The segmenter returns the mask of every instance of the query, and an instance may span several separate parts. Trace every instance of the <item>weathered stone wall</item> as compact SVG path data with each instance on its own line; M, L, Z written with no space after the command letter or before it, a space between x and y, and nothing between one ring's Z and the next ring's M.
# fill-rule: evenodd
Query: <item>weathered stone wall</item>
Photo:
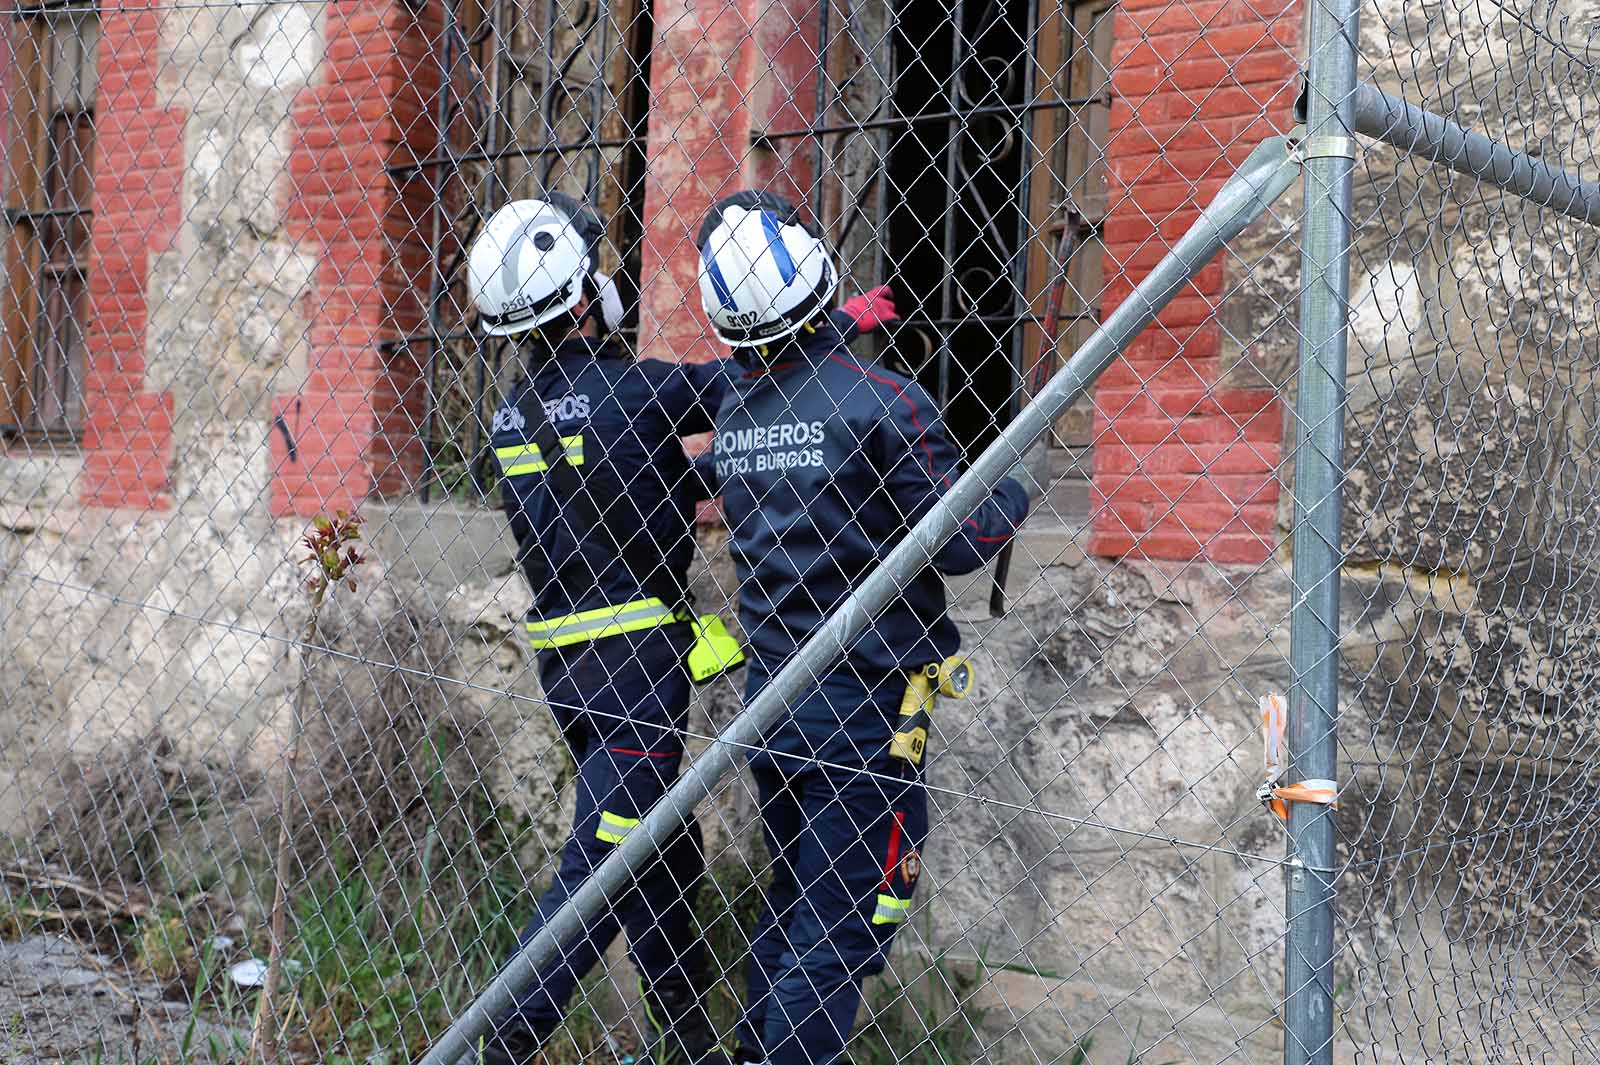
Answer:
M362 125L368 141L382 141L382 124L347 108L372 94L349 76L352 56L343 39L365 16L348 4L331 16L320 3L251 9L186 5L104 29L100 50L110 99L97 197L92 395L86 458L45 444L13 446L0 460L0 627L8 653L0 667L1 831L26 830L68 755L84 757L161 734L195 762L261 771L274 764L289 728L288 700L300 666L304 608L298 544L307 522L274 517L275 445L298 433L297 460L322 475L340 461L356 479L371 478L370 450L341 451L353 424L312 432L334 396L372 377L340 374L341 344L357 344L355 335L326 329L330 314L354 329L374 295L385 306L384 269L362 275L357 266L369 243L384 247L384 233L364 229L372 203L349 204L335 240L306 220L309 181L293 160L317 147L307 129L346 116ZM388 573L415 545L401 543L390 556L379 550L362 575L360 606L326 636L339 651L381 663L396 660L383 626L414 605L417 585ZM157 430L143 401L114 400L106 381L124 377L170 412ZM378 24L405 38L406 28L387 21L366 25L362 44L405 55ZM104 471L148 451L155 468L112 484ZM356 145L347 143L344 168L324 155L330 189L358 171ZM287 423L274 425L274 405L286 394L304 398ZM154 154L138 142L141 132L161 146L172 121L174 157ZM144 197L172 188L154 212L130 199L133 184ZM360 284L356 315L330 290ZM382 389L361 396L370 415L384 406ZM339 24L331 46L323 25L329 17ZM138 261L106 250L140 248ZM144 116L119 104L149 103ZM119 375L105 375L112 349ZM551 745L542 732L525 743Z
M1021 540L1011 580L1022 592L1005 620L989 620L981 582L961 603L961 616L985 682L978 700L942 704L937 719L943 751L930 769L944 823L929 850L928 871L941 895L930 904L933 941L1014 970L999 977L987 997L1008 1024L1021 1018L1016 1049L1047 1038L1065 1045L1093 1030L1094 1056L1116 1061L1158 1042L1150 1060L1223 1060L1236 1040L1268 1060L1281 1033L1251 1024L1275 1001L1281 978L1281 834L1255 797L1261 762L1255 692L1284 690L1288 587L1279 573L1219 575L1174 563L1108 562L1083 554L1081 540L1038 534ZM961 799L948 793L980 793L986 800Z
M1595 332L1592 232L1465 177L1370 146L1357 168L1347 463L1346 683L1341 754L1350 783L1340 816L1342 845L1358 863L1343 883L1349 971L1364 1035L1389 1040L1432 1007L1503 1013L1519 1031L1558 1015L1594 966L1590 795L1597 770L1590 675L1594 672L1595 555L1593 422ZM1572 49L1574 27L1592 24L1600 7L1586 0L1528 4L1515 20L1464 5L1378 2L1363 11L1364 76L1379 87L1593 178L1592 127L1572 117L1596 104L1588 60ZM1430 952L1440 973L1476 971L1515 958L1544 976L1539 986L1495 989L1404 970L1400 950ZM1492 1054L1491 1033L1468 1027L1416 1038L1473 1059ZM1420 1000L1398 1016L1379 1007L1381 999L1405 990Z
M91 269L97 332L91 335L90 418L87 463L44 446L13 448L3 460L0 495L7 526L4 587L5 703L14 717L30 722L41 745L7 742L5 759L25 775L7 781L0 807L9 828L62 753L141 737L156 729L189 739L195 750L246 751L280 716L284 692L280 649L260 638L229 633L226 626L281 636L295 580L283 564L296 532L275 527L267 512L270 393L276 382L305 376L302 305L314 258L284 233L287 114L321 60L320 4L257 10L189 7L160 14L148 39L103 28L101 70L145 65L150 103L143 120L114 106L105 121L145 171L122 170L115 155L102 156L95 208L102 212ZM100 375L107 346L94 340L119 328L128 335L114 344L117 366L170 412L160 428L144 422L142 405L114 397ZM102 452L115 448L110 468L155 448L162 456L113 488L102 475ZM175 159L152 157L140 140L155 119L174 120ZM133 183L147 196L171 186L158 211L121 213ZM159 486L163 511L112 510L79 502L143 505L153 498L129 481ZM147 248L141 269L105 250L111 246Z

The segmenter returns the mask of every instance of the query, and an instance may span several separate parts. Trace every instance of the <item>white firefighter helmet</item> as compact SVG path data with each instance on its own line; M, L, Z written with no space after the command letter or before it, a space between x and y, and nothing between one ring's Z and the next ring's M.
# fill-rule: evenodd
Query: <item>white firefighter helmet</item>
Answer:
M771 193L748 191L729 196L712 207L699 231L700 287L704 309L720 339L732 348L765 345L792 334L825 310L837 287L837 274L827 242L802 223L793 205Z
M550 198L514 201L494 212L468 254L468 280L471 296L480 313L480 325L488 335L507 336L529 331L572 310L580 302L592 264L590 241L580 214L570 200L563 206L553 194Z

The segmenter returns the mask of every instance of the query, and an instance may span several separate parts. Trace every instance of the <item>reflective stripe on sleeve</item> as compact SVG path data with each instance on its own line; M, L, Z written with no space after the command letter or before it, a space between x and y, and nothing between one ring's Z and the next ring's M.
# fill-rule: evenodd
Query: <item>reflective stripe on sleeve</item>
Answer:
M505 476L514 476L547 471L548 466L542 459L540 450L536 444L529 443L524 445L516 445L495 448L495 453Z
M548 465L544 460L538 445L531 443L504 446L494 449L505 477L544 472L548 471ZM560 438L569 463L575 467L584 463L583 451L584 439L582 434Z
M627 818L604 810L600 817L600 823L595 836L602 841L615 844L623 841L632 828L639 824L640 818Z

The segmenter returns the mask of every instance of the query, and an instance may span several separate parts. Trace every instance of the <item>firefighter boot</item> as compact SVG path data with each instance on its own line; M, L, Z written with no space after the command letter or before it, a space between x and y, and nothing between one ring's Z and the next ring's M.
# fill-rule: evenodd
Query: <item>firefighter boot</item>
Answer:
M641 984L641 992L650 1029L652 1047L648 1065L730 1065L730 1059L721 1047L704 1006L704 993L685 980L675 978L658 982L653 986Z
M544 1041L523 1023L513 1020L497 1026L480 1040L478 1060L479 1065L531 1065Z

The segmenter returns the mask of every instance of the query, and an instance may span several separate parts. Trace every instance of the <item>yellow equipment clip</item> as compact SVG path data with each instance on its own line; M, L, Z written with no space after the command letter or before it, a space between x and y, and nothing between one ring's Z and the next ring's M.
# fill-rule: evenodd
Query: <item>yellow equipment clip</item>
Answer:
M715 613L700 616L691 622L695 640L685 660L693 683L703 684L744 664L745 656L737 640L729 633L723 620Z
M939 663L932 663L909 672L907 688L900 707L898 724L890 745L890 756L908 761L914 765L920 765L925 752L931 711L935 698L940 695L956 699L966 699L973 688L975 675L969 659L955 654Z
M937 666L938 693L947 697L959 700L967 698L971 692L975 679L975 672L969 659L961 655L952 655Z

